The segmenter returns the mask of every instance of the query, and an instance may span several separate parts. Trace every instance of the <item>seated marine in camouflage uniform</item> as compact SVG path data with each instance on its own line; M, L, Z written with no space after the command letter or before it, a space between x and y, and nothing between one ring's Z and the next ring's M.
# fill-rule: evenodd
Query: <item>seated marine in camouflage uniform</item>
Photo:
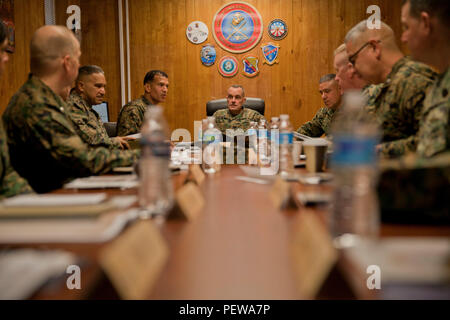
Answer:
M19 176L10 163L9 152L6 139L6 134L3 127L3 123L0 119L0 199L1 199L23 193L28 193L33 191L25 179ZM7 32L2 22L0 20L0 76L3 74L5 66L8 60L8 52L5 50L8 46L9 42L7 38Z
M417 152L420 156L430 157L438 154L442 152L450 150L450 67L448 67L444 73L439 75L437 80L425 98L422 116L420 124Z
M107 133L99 116L92 106L103 102L106 89L106 81L103 70L97 66L89 65L84 66L79 69L75 88L73 88L67 102L69 107L69 117L72 121L77 132L84 142L94 147L100 146L112 149L130 149L127 140L133 139L128 137L118 137L110 138Z
M349 62L348 57L346 50L345 44L341 44L334 52L334 66L336 73L335 79L339 86L342 94L343 94L347 91L354 90L363 90L369 85L368 81L364 80L361 76Z
M345 38L346 49L349 56L349 60L361 76L371 84L381 84L373 94L369 95L366 110L378 123L382 131L381 143L378 147L381 154L390 157L395 157L410 152L415 152L417 146L419 123L426 91L435 79L436 73L427 66L405 57L396 45L394 33L390 27L381 21L380 29L368 29L366 20L364 20L351 29L347 34Z
M3 127L3 123L4 122L0 121L0 199L13 196L24 193L32 193L33 191L28 182L17 173L11 165L9 157L9 153L6 138L6 134Z
M442 72L427 94L424 102L422 118L420 124L417 152L414 156L403 157L394 161L384 161L381 165L382 173L379 180L378 190L382 219L387 222L416 223L450 224L450 211L447 203L450 192L450 149L449 145L450 79L449 65L450 49L449 37L450 33L450 5L449 1L433 0L408 0L403 3L401 17L403 28L402 41L407 44L413 58L421 62L432 64Z
M255 110L242 107L246 100L243 87L239 85L231 85L227 91L227 102L228 108L218 110L213 114L217 127L225 135L227 129L235 129L233 130L241 129L245 132L250 126L251 121L258 122L265 117Z
M71 121L68 117L68 107L61 97L77 76L79 66L80 48L78 41L66 27L48 25L38 29L33 36L31 42L31 74L25 83L11 99L3 115L3 119L6 129L11 162L13 166L22 177L26 178L31 186L36 192L43 193L59 188L65 183L74 178L109 172L115 167L132 165L137 159L139 152L133 151L112 150L101 147L93 148L83 142L76 132Z
M401 17L404 30L401 41L407 43L413 59L435 66L441 72L427 94L424 103L418 137L417 155L424 157L431 157L446 151L450 150L450 59L450 5L449 1L429 0L408 0L403 4ZM422 21L426 19L426 25Z
M124 106L122 108L119 115L117 126L117 136L125 136L138 133L140 132L144 119L145 113L148 107L164 102L168 92L169 83L168 76L165 72L158 70L151 70L144 76L144 89L145 93L139 98L130 102Z
M323 100L325 107L319 109L311 121L307 122L297 129L298 133L312 137L321 137L323 134L328 135L331 123L335 117L338 109L341 103L341 91L337 82L335 79L336 75L334 74L328 74L321 77L319 81L319 91Z

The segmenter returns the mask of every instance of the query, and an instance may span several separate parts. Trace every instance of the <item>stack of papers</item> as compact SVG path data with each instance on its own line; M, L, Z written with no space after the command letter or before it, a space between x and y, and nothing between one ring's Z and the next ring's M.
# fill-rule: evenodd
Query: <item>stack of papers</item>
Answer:
M97 194L74 195L64 195L52 194L40 195L36 194L26 195L21 195L0 201L0 218L39 218L50 217L54 218L71 217L94 217L105 211L111 210L116 208L115 204L106 200L106 194L102 193L95 193Z
M136 174L129 174L125 175L105 176L92 176L84 178L78 178L63 186L68 189L97 189L114 188L127 189L136 187L140 184L138 178Z
M314 139L313 138L299 133L295 131L291 132L293 133L294 137L299 139L303 141L308 140Z
M316 138L307 136L299 133L295 131L291 132L293 133L294 137L299 139L302 141L314 141L318 143L324 143L328 145L328 146L330 145L330 141L328 139L324 138Z
M102 242L107 241L118 235L128 222L138 217L138 209L131 209L123 212L137 201L136 195L126 196L118 196L107 199L105 194L85 194L83 195L31 195L14 197L1 202L0 217L0 243L44 243L55 242L62 243L93 242Z

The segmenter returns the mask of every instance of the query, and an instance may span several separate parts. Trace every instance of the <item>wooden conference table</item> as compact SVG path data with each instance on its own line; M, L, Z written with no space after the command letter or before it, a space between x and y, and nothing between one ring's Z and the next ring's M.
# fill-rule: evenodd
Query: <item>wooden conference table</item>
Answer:
M168 220L158 227L168 244L170 252L167 262L154 286L148 293L148 299L300 299L304 298L298 289L298 275L293 264L290 248L294 227L301 214L308 211L324 217L327 211L319 207L304 207L280 210L275 208L268 196L271 186L237 180L235 176L244 175L238 165L223 165L220 173L206 179L200 187L205 199L205 208L194 221ZM73 252L87 259L82 268L82 290L68 290L65 285L66 277L43 288L31 298L36 299L78 299L119 298L98 263L98 255L104 244L56 244L33 244L32 247L51 249L58 248ZM366 278L353 272L351 263L341 256L316 298L345 298L377 298L376 294L364 288ZM450 236L450 227L391 225L381 225L381 236ZM112 195L117 194L136 194L136 189L123 190L100 190ZM294 182L295 191L307 188L318 188L326 192L330 190L325 186L306 186ZM176 187L180 187L187 175L183 172L172 177ZM67 193L69 190L60 190L59 193Z

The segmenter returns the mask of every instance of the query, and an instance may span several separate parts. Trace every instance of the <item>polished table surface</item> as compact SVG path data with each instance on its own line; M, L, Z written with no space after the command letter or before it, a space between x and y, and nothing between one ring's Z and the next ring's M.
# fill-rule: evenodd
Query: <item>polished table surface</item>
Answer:
M317 207L279 210L274 207L268 196L271 186L237 180L236 176L245 175L238 165L222 166L221 172L207 178L200 187L205 199L205 208L194 221L168 220L162 223L156 222L168 244L170 252L168 260L155 285L148 293L148 299L300 299L304 298L297 288L297 275L292 260L290 246L296 221L303 212L309 211L319 215L324 221L326 209ZM35 248L61 248L75 253L88 259L83 268L82 285L83 290L69 290L65 288L65 281L43 289L34 296L35 299L77 299L118 297L108 291L107 281L97 262L99 252L105 244L32 244ZM341 256L337 267L331 274L326 284L319 294L317 298L377 298L373 293L362 289L358 282L365 283L365 279L359 279L352 270L352 264ZM395 225L383 225L381 229L381 236L450 236L450 227ZM298 183L293 183L293 189L297 191L308 188L329 192L330 188L326 186L304 186ZM112 194L136 194L136 189L124 190L100 190ZM176 189L182 184L186 175L182 173L173 178ZM60 189L60 193L74 192Z

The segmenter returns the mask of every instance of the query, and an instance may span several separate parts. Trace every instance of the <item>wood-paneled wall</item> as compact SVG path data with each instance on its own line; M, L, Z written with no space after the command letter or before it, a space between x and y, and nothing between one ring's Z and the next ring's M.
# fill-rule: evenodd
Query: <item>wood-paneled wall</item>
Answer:
M9 61L6 66L4 74L0 79L0 115L5 110L11 97L21 86L27 79L30 68L30 62L29 43L33 34L36 29L44 24L44 2L40 0L14 0L15 43L15 52L9 55Z
M245 88L247 96L263 98L266 102L266 118L284 113L290 114L291 120L295 128L311 118L322 104L318 89L318 81L321 75L334 72L332 52L342 41L347 31L358 22L368 17L366 10L370 4L380 5L382 20L392 26L399 38L401 31L400 18L401 0L248 0L261 14L264 24L264 33L260 43L251 51L241 54L232 54L240 61L239 74L232 78L224 78L218 73L217 64L209 67L203 66L200 61L200 51L202 44L196 46L187 40L185 32L187 25L191 22L197 20L203 21L210 30L210 34L206 42L215 44L217 55L216 63L222 56L231 54L217 46L211 33L211 26L214 15L222 6L231 1L215 0L129 0L129 11L131 42L131 92L133 97L137 97L143 92L142 81L146 72L151 69L162 69L168 73L170 83L169 94L165 105L167 118L172 129L185 128L193 132L193 121L206 117L205 105L208 100L225 97L227 86L235 83L242 84ZM254 78L248 78L242 75L242 59L244 55L252 53L261 57L260 45L269 41L275 42L280 45L279 63L272 66L264 65L260 59L260 74ZM280 41L272 41L266 32L268 23L275 18L282 18L288 25L289 31L287 37Z
M187 40L185 32L188 23L197 20L205 22L211 31L212 19L219 8L231 1L219 0L128 0L129 5L131 98L139 97L143 92L142 78L149 69L161 69L168 73L170 84L168 99L165 104L166 115L171 129L185 128L193 132L193 121L206 117L205 105L208 100L224 97L228 86L235 83L245 86L246 96L263 98L266 102L266 118L284 113L290 114L292 123L296 127L310 119L322 104L318 91L318 80L322 74L334 72L332 52L342 41L347 31L355 24L368 16L366 9L370 4L380 5L382 20L391 25L399 38L401 33L400 14L402 0L248 0L262 15L264 26L264 34L259 44L252 50L243 54L232 54L240 60L239 74L232 78L224 78L218 73L217 64L209 67L203 66L200 61L200 51L202 44L196 46ZM81 9L82 41L81 64L97 64L105 70L108 83L107 96L112 121L116 120L121 107L119 28L119 13L117 0L56 0L56 23L65 25L67 17L66 9L69 4L78 4ZM16 52L12 55L5 74L0 81L1 106L0 111L4 110L9 99L25 80L29 71L29 42L35 29L44 24L44 0L15 0ZM242 75L242 57L247 54L256 54L261 57L260 44L270 41L280 44L279 63L271 66L259 64L261 72L256 78L248 78ZM287 22L289 30L287 37L280 41L273 41L267 34L267 24L274 18L280 18ZM211 33L205 43L215 44L218 61L222 56L231 54L218 47Z

